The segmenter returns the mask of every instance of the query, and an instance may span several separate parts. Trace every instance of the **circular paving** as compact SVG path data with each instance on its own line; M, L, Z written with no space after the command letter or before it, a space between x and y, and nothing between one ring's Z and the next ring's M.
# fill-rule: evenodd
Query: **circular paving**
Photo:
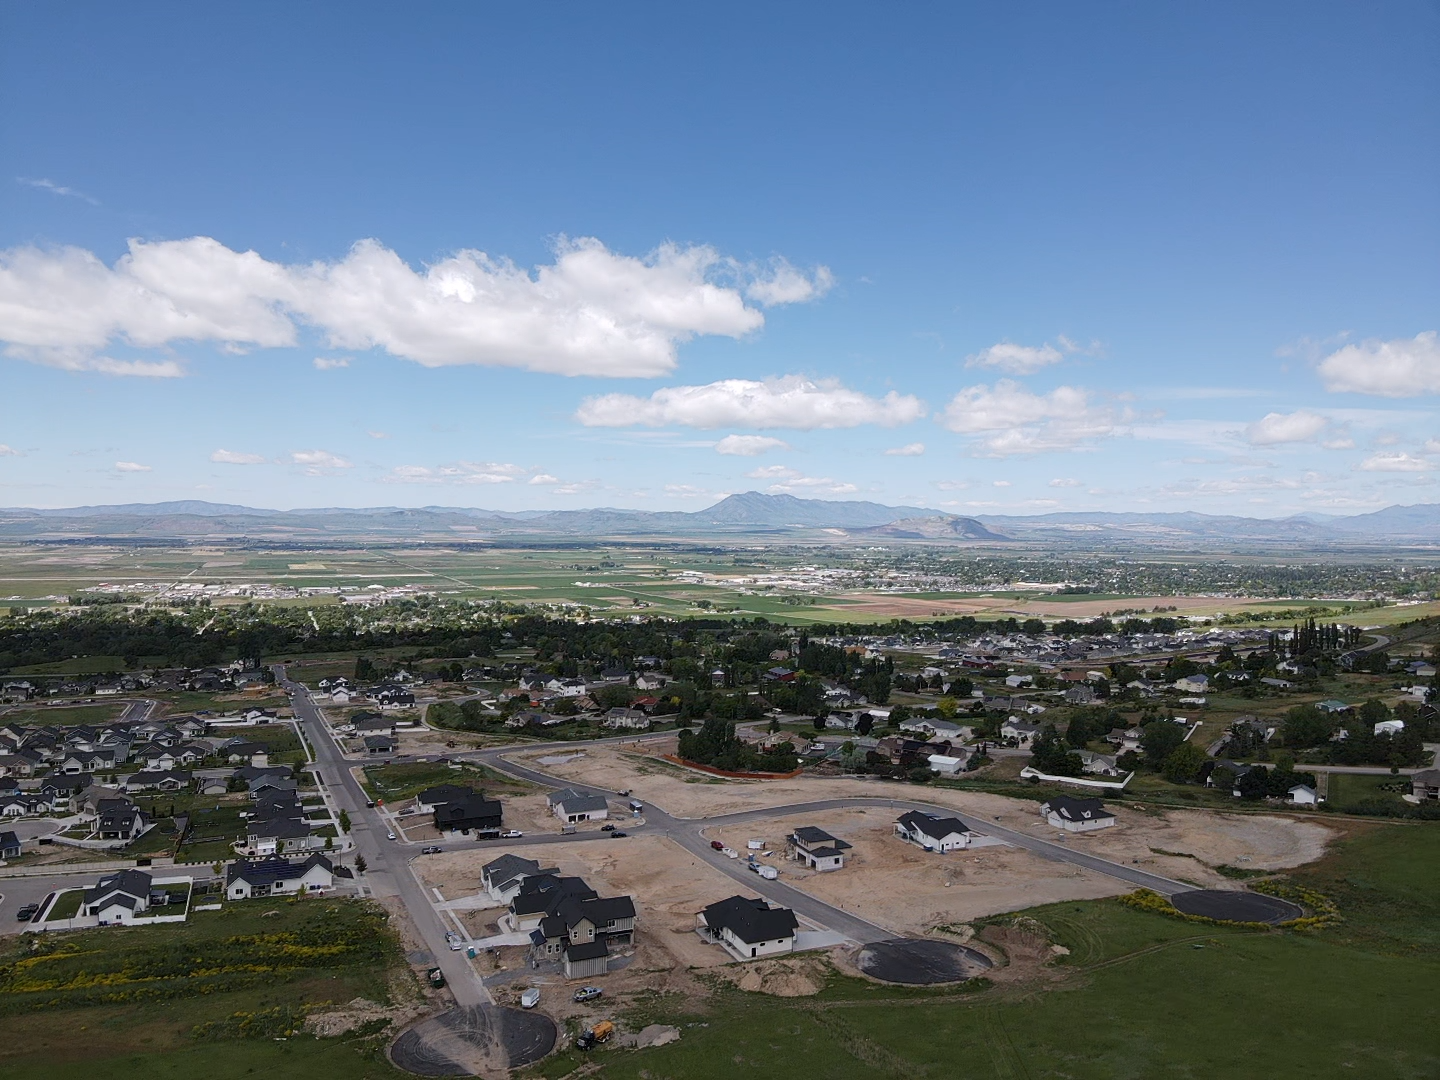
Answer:
M1266 895L1240 890L1196 890L1177 893L1170 898L1173 906L1183 913L1228 921L1276 924L1301 917L1304 913L1302 908L1290 902Z
M544 1058L555 1046L557 1031L554 1021L543 1013L485 1005L471 1008L457 1008L423 1021L401 1034L390 1048L390 1058L397 1067L421 1076L478 1075L485 1072L522 1067Z
M863 973L882 981L910 985L929 985L960 982L982 974L992 966L992 960L979 951L949 942L926 939L893 939L872 944L863 948L857 958L857 965Z

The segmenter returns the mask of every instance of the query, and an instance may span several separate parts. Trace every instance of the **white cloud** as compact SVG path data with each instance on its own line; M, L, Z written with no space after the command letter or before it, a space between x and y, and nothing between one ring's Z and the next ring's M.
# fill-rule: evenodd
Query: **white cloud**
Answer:
M747 478L776 481L766 487L769 493L833 494L849 494L859 490L856 485L826 477L809 477L792 468L781 465L759 467L747 473Z
M827 267L819 266L809 275L797 269L782 257L776 257L764 271L751 267L753 277L745 289L746 297L767 307L785 304L805 302L822 297L833 285L833 276Z
M988 368L1016 375L1027 375L1064 360L1062 352L1047 343L1037 347L1018 345L1010 342L1002 341L968 357L964 366Z
M224 449L217 449L210 456L211 462L241 465L251 465L265 463L267 459L263 455L249 453L235 452Z
M787 450L791 448L784 440L767 436L745 435L731 434L721 439L714 447L718 454L736 456L756 456L770 451Z
M708 497L714 494L707 489L691 485L679 484L665 484L663 491L670 496L680 498L697 498Z
M390 437L389 434L383 431L375 430L370 430L365 433L372 439L386 439Z
M210 238L131 243L112 268L85 249L22 247L0 252L0 337L11 356L56 366L121 374L180 374L178 366L148 368L98 355L113 342L150 350L181 341L211 341L231 350L294 346L302 323L319 329L332 349L381 349L427 366L490 364L568 375L654 377L674 369L678 345L699 334L741 337L763 326L765 316L745 299L768 305L812 299L829 286L830 274L822 267L807 277L779 259L766 268L739 265L708 247L665 244L642 258L616 254L594 239L559 240L554 261L531 272L477 250L460 251L418 271L376 240L361 240L340 260L287 265L230 249Z
M345 357L330 358L324 357L314 357L313 364L316 369L321 371L348 368L351 362L349 358Z
M1440 438L1431 438L1424 444L1424 448L1427 453L1440 453Z
M1070 478L1055 478L1050 481L1048 486L1054 488L1077 488L1083 486L1081 480Z
M1360 471L1375 472L1418 472L1429 471L1433 466L1423 459L1402 451L1403 452L1383 452L1372 455L1360 463L1357 467Z
M126 473L141 473L153 471L150 466L134 462L124 461L118 461L113 464L116 471Z
M558 480L532 469L510 463L462 461L433 467L413 465L396 466L382 479L386 482L395 483L466 485L484 485L510 483L528 480L533 483L558 484Z
M1012 486L1011 482L1007 480L996 480L992 482L992 486L999 488L1007 488Z
M924 454L926 449L925 444L919 442L915 442L898 447L889 448L884 451L885 456L919 456Z
M541 473L530 478L528 482L531 485L557 485L561 483L560 479L550 474Z
M968 489L971 485L970 481L962 480L943 480L935 482L935 486L941 490L947 491Z
M5 444L0 444L0 456L20 456L20 452Z
M1124 417L1108 406L1091 404L1088 390L1063 385L1047 394L1036 394L1010 380L1000 380L992 387L983 384L964 389L955 396L937 420L948 429L961 434L986 436L977 443L982 455L998 457L1080 447L1095 440L1119 434Z
M295 451L291 453L291 463L305 467L307 475L325 475L335 470L352 468L352 464L348 460L327 451L318 450Z
M795 375L758 381L731 379L703 385L660 388L648 398L622 394L608 394L585 399L575 415L581 424L594 427L649 426L677 425L706 429L735 426L757 429L786 429L849 428L867 424L895 426L923 417L926 406L917 398L891 391L879 399L845 387L835 380L813 380Z
M803 476L800 472L788 466L780 465L758 467L746 473L747 477L754 479L797 478Z
M1311 442L1326 431L1330 423L1328 418L1302 409L1290 414L1272 412L1247 427L1244 434L1252 446L1276 445L1288 443Z
M100 205L98 200L76 189L58 184L48 179L42 178L30 178L16 177L17 183L34 188L48 191L56 195L77 198L96 206Z
M1340 392L1351 392L1390 397L1405 397L1440 393L1440 342L1435 331L1425 331L1413 339L1373 340L1345 346L1320 361L1319 370L1327 390Z

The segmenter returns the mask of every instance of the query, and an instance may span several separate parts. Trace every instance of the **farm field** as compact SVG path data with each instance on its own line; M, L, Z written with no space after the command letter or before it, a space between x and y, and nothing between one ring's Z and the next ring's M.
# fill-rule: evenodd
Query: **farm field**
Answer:
M1070 952L1023 981L1007 982L1000 968L993 988L977 993L902 991L836 975L816 996L784 998L744 992L719 983L704 1009L668 1011L663 996L636 1003L633 1022L674 1022L684 1033L678 1043L641 1052L601 1051L591 1056L586 1075L611 1080L642 1080L647 1077L726 1078L739 1074L764 1078L940 1076L1043 1079L1213 1075L1245 1080L1283 1076L1425 1079L1440 1070L1440 1048L1432 1037L1440 1007L1422 989L1440 977L1440 827L1436 826L1375 826L1349 837L1318 863L1290 872L1293 880L1324 889L1339 903L1346 922L1316 933L1261 932L1197 925L1130 909L1112 900L1080 901L1029 909L1000 936L1020 955L1023 935L1052 940ZM565 1051L532 1070L532 1077L562 1078L581 1065L573 1051Z

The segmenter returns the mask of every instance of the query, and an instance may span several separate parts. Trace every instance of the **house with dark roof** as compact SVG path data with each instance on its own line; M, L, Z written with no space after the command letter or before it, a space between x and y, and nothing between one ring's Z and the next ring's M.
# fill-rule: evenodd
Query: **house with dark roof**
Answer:
M385 755L394 754L398 747L398 741L391 735L366 735L362 741L366 755Z
M477 792L469 786L454 784L443 784L422 791L415 797L415 811L422 813L430 813L439 807L447 803L473 796Z
M96 808L96 829L101 840L118 840L129 842L143 834L149 823L147 816L126 798L100 799Z
M844 852L852 847L849 843L838 839L821 829L811 826L802 826L795 829L788 839L794 850L794 858L811 869L819 871L839 870L844 864Z
M976 834L958 817L947 817L910 810L895 822L895 831L898 836L927 850L941 853L968 847Z
M437 805L433 813L433 823L437 831L467 833L473 830L499 829L503 819L503 805L497 800L489 799L480 793L470 791L466 796Z
M491 898L504 905L509 905L518 893L525 879L541 875L554 876L559 872L553 868L542 870L540 862L507 853L482 867L481 876L482 887Z
M608 967L607 959L614 948L631 944L637 915L631 896L581 898L571 895L560 897L553 905L554 910L544 915L530 935L532 959L540 961L562 958L567 979L604 974Z
M1116 822L1115 815L1105 809L1101 800L1093 798L1078 798L1061 795L1051 798L1041 806L1041 812L1049 824L1069 832L1090 831L1113 826Z
M130 791L153 791L176 792L187 789L193 785L193 775L190 771L176 770L163 770L161 771L144 771L131 774L125 781L125 790Z
M697 928L709 939L721 945L738 960L756 959L793 952L799 922L791 909L771 907L766 901L736 895L708 906L697 915Z
M15 831L0 832L0 858L5 860L19 858L22 853L22 845Z
M547 795L547 802L555 816L565 823L576 823L584 821L601 820L608 818L608 802L604 797L585 795L572 789L563 789Z
M88 890L83 894L81 911L86 915L97 918L99 925L122 925L133 921L135 917L148 909L151 894L152 876L139 870L127 869L102 877L94 888Z
M293 895L324 892L332 887L335 875L335 868L329 859L316 852L304 860L296 861L275 857L252 860L238 860L227 865L225 876L225 895L227 899L238 900L278 895Z
M1414 798L1424 800L1435 800L1440 799L1440 769L1431 769L1418 772L1411 776L1411 791Z

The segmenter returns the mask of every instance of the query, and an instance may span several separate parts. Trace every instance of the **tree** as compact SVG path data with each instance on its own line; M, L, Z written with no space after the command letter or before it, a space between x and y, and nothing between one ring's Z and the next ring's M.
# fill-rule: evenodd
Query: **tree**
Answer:
M1207 760L1207 756L1200 748L1189 742L1183 742L1166 757L1162 767L1162 773L1166 779L1173 783L1188 783L1194 780Z
M348 833L351 829L351 820L346 810L341 809L338 818L339 828L342 833Z
M1282 740L1285 746L1296 749L1302 749L1325 744L1336 732L1336 722L1332 714L1325 713L1313 705L1300 705L1288 710L1282 725Z
M873 729L874 725L874 717L868 713L863 713L857 721L855 729L860 736L868 736Z
M363 875L367 871L368 864L363 855L357 855L354 864L356 872Z
M1148 764L1153 768L1160 769L1167 758L1184 740L1184 728L1172 720L1158 719L1146 724L1142 727L1141 744Z
M1031 745L1031 763L1034 768L1049 775L1078 776L1083 773L1083 763L1078 753L1071 752L1057 733L1053 725L1047 724Z

